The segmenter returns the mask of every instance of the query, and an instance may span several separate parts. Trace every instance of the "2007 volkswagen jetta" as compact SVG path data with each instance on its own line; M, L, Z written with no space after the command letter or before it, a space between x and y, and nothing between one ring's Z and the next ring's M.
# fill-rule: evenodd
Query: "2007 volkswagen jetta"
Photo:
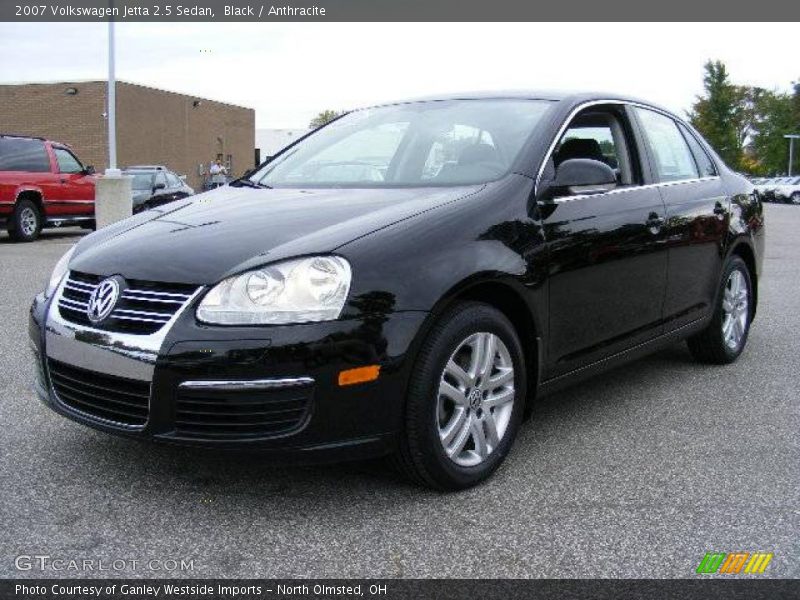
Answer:
M730 363L742 353L756 309L764 241L763 210L749 183L726 167L694 129L668 112L644 102L597 94L497 93L419 100L354 111L305 137L231 186L144 212L85 237L59 261L45 290L31 306L30 331L38 367L37 390L49 407L72 420L109 432L184 444L251 448L324 460L389 455L416 481L441 489L461 489L485 479L503 461L532 402L567 384L685 337L694 356L703 362Z

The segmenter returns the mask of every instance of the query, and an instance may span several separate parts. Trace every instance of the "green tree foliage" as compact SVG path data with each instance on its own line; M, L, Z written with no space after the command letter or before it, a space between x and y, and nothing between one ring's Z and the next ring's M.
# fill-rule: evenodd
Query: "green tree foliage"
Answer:
M760 98L758 104L759 121L752 142L754 163L751 169L754 173L762 175L771 175L782 174L786 172L788 163L788 142L783 136L788 133L798 133L798 122L793 110L793 95L776 92L765 91ZM792 171L796 172L797 160ZM795 146L800 149L800 145L796 141Z
M311 120L309 124L309 128L314 129L318 128L328 123L346 112L344 111L338 111L327 109L329 110L324 110Z
M747 92L748 88L732 85L725 65L720 61L708 61L704 66L704 95L698 96L689 114L692 125L700 131L726 163L733 168L738 168L742 160L744 142L751 128L753 94Z
M765 90L757 87L732 84L726 66L720 61L708 61L704 66L704 93L696 99L689 113L690 122L699 130L725 161L732 168L759 175L773 175L786 173L788 158L788 142L783 136L788 133L800 133L800 82L792 83L792 93ZM800 172L800 143L796 143L797 153L792 172Z

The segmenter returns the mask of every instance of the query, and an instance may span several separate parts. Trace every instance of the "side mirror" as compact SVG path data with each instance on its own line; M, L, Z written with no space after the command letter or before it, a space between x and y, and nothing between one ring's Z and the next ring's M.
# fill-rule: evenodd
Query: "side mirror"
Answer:
M167 186L163 183L157 183L153 186L153 190L154 192L158 190L165 189L166 187Z
M96 172L95 168L93 165L89 165L85 167L83 171L85 175L94 175Z
M614 170L606 164L600 161L592 159L576 158L566 160L559 165L556 171L555 178L550 186L556 194L564 193L573 194L591 194L602 193L611 189L616 185L617 179Z

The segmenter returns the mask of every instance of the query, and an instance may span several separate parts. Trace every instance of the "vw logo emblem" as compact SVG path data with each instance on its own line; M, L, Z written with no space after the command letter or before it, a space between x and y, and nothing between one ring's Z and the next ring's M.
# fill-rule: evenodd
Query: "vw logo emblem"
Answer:
M476 410L481 407L483 399L483 395L480 389L474 387L467 397L467 401L469 406L472 410Z
M107 318L114 308L118 299L120 290L118 282L112 278L108 278L99 283L89 298L87 310L87 316L91 322L97 323Z

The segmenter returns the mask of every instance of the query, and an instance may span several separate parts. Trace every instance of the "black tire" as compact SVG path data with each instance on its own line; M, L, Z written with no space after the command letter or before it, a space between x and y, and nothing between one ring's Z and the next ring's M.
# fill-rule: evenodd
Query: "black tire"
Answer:
M794 192L790 197L788 201L791 204L800 205L800 192Z
M39 209L33 201L27 198L22 198L17 201L11 218L8 224L8 233L12 240L19 242L31 242L37 239L41 232L43 225L43 221L41 213Z
M474 486L491 475L503 461L511 448L523 416L526 393L526 375L523 350L514 327L500 311L486 304L475 302L468 302L456 306L443 315L430 332L419 352L410 381L405 416L405 427L394 462L406 476L418 484L440 490L459 490ZM478 465L462 467L448 457L439 436L438 413L439 384L445 367L453 353L470 335L481 332L492 333L500 339L508 351L514 370L514 399L505 433L495 448Z
M707 328L691 337L687 341L689 349L693 357L700 362L714 364L729 364L733 362L740 356L746 345L752 320L754 306L753 301L753 289L751 275L746 263L739 256L732 256L725 265L717 295L715 310L712 319ZM723 324L726 316L723 306L725 298L725 290L728 285L729 279L734 271L739 271L743 276L746 283L748 307L746 325L737 347L732 348L726 343L723 331Z

